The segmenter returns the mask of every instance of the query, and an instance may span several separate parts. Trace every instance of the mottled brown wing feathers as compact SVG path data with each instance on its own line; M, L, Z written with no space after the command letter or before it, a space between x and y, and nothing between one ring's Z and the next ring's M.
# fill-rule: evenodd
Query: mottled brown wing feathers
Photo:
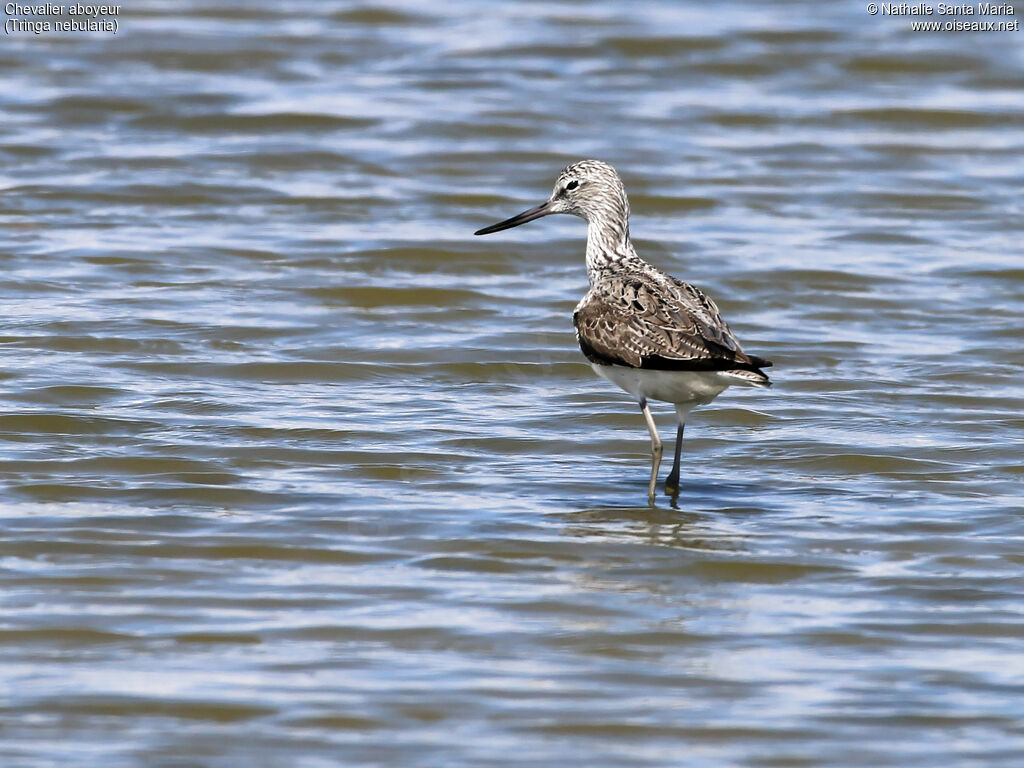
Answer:
M573 317L582 352L591 362L649 369L676 370L726 370L735 369L755 371L772 363L745 354L713 302L696 288L670 277L655 281L648 277L625 274L609 278L594 286L578 307Z

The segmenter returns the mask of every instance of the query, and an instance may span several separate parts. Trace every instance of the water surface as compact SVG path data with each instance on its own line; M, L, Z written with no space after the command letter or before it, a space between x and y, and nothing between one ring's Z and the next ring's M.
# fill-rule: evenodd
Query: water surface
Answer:
M736 3L697 9L662 3L174 3L136 1L123 7L117 34L7 35L0 56L0 193L3 410L0 414L0 761L6 766L487 766L564 764L634 766L1016 766L1024 754L1022 631L1024 275L1021 257L1023 33L910 33L908 19L869 17L860 4ZM679 504L645 505L648 439L634 403L591 373L574 344L570 312L586 288L581 221L558 216L485 239L469 233L543 200L561 166L586 156L613 162L630 190L640 254L711 293L748 350L774 360L772 391L730 391L690 418ZM674 432L671 407L656 410L666 438Z

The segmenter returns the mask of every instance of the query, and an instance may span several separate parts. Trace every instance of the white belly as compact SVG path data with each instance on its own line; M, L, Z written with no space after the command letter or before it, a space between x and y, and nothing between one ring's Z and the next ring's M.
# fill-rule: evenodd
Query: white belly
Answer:
M729 378L715 371L670 371L632 368L616 365L608 366L591 363L591 365L597 374L612 382L638 399L650 399L682 405L694 406L709 403L732 383Z

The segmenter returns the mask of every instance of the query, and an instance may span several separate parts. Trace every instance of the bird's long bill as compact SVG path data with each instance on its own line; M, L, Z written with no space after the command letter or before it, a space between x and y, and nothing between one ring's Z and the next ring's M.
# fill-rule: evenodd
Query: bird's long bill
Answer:
M542 204L522 212L508 219L486 227L479 230L474 233L476 235L484 235L504 230L521 225L550 214L555 213L553 209L553 202L550 200Z

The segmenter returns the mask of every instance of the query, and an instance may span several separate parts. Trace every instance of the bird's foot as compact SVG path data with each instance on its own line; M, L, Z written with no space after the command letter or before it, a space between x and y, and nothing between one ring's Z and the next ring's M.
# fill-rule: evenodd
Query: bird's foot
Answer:
M657 488L657 481L656 468L653 468L648 488L648 500L651 507L655 507L655 503Z

